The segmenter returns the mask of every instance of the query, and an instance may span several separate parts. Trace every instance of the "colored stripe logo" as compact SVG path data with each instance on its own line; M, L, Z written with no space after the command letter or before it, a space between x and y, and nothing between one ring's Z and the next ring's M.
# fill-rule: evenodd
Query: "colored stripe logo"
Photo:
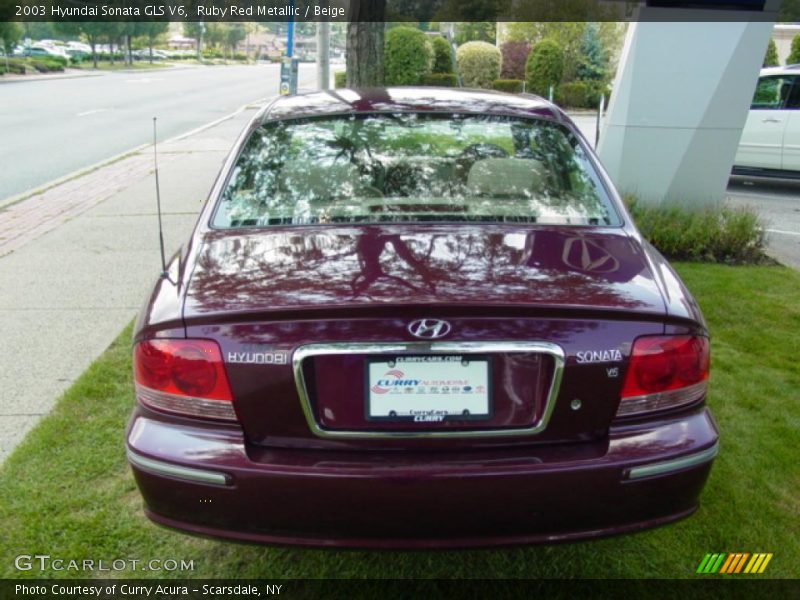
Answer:
M764 572L767 566L773 557L773 553L707 553L701 561L696 571L697 574L760 574Z

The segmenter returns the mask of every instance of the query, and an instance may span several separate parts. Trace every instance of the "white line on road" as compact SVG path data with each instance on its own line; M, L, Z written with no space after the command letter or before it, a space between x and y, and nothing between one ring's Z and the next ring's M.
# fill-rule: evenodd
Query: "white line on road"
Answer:
M767 229L764 231L771 233L775 233L783 235L789 235L800 236L800 232L796 232L783 230L771 229Z
M100 109L95 109L82 112L77 114L78 117L81 117L86 116L92 114L108 111L108 109L102 108Z

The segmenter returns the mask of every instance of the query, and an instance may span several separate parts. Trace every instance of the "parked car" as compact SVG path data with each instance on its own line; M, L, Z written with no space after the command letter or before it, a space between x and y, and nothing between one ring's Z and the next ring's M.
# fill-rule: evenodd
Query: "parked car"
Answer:
M132 51L133 59L140 60L150 60L151 56L150 50L146 48ZM153 49L152 54L153 60L163 60L168 58L167 53L161 50Z
M70 56L62 48L44 44L38 43L25 47L22 54L28 57L47 57L64 59L69 61Z
M136 403L127 432L127 455L151 520L188 532L263 543L372 547L449 547L572 540L630 532L675 521L693 513L718 449L718 431L705 403L709 363L708 331L697 304L665 259L641 237L590 145L562 110L538 97L465 90L397 88L364 91L340 90L277 99L255 117L228 158L189 240L169 262L136 321L133 353Z
M758 175L796 178L800 176L800 65L791 65L786 67L777 67L762 69L749 113L742 135L734 164L734 175Z

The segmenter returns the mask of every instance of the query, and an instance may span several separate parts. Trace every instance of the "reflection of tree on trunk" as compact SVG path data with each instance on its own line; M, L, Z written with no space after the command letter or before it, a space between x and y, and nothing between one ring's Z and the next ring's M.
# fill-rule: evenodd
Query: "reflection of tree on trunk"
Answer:
M428 251L422 259L417 259L399 235L385 235L375 231L368 231L363 235L359 236L356 246L356 250L361 270L351 281L351 287L355 296L360 295L368 290L371 285L380 279L387 279L415 291L427 291L431 293L437 292L433 274L427 264L434 248L435 238L430 239ZM389 243L394 249L396 256L408 265L414 272L419 274L424 284L424 289L416 286L402 277L386 273L381 265L380 258Z

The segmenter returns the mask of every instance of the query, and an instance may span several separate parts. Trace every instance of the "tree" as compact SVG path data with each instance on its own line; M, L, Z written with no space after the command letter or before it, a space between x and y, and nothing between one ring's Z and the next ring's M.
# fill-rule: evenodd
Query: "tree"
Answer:
M197 58L201 59L201 46L204 33L206 28L204 23L200 22L185 22L183 25L183 33L185 37L192 38L196 40L196 46Z
M141 38L144 39L149 50L149 62L153 64L153 47L158 41L169 29L169 23L167 22L150 21L139 23L138 31Z
M551 87L555 88L562 81L564 70L564 53L560 45L553 40L545 39L533 46L526 64L526 79L528 91L547 97Z
M508 40L525 40L532 46L546 38L554 41L561 46L564 56L564 66L563 81L570 81L576 79L586 22L551 22L521 22L509 23L507 31ZM597 22L597 36L607 61L606 68L607 73L613 71L614 65L611 59L617 56L618 50L621 45L625 26L615 22Z
M576 74L579 80L590 81L602 81L606 79L607 75L607 60L598 35L598 27L596 23L591 22L586 24L583 34L580 47L580 55L578 61Z
M96 70L98 66L96 47L103 37L108 36L109 28L109 23L99 22L65 22L56 22L54 26L58 32L70 36L82 36L91 47L93 66ZM116 25L115 22L110 25Z
M0 42L2 42L1 46L7 55L11 53L14 47L21 38L23 33L23 29L18 23L9 21L0 21Z
M485 22L463 22L456 25L454 40L456 44L460 45L472 41L481 41L494 44L496 36L496 23L487 21Z
M349 3L346 48L346 57L347 87L368 87L382 86L384 82L384 70L383 65L385 28L384 21L386 10L386 0L371 0L373 1L355 2Z
M247 35L247 31L244 23L235 22L226 24L224 39L224 43L229 49L232 58L239 43L245 39Z
M5 70L9 73L9 62L8 57L12 52L14 47L22 35L23 29L17 22L4 21L0 21L0 48L2 48L4 52Z
M772 38L770 38L765 55L763 62L763 67L771 67L780 65L776 44Z
M793 38L791 45L791 50L786 62L787 65L796 64L800 63L800 35L798 35Z

